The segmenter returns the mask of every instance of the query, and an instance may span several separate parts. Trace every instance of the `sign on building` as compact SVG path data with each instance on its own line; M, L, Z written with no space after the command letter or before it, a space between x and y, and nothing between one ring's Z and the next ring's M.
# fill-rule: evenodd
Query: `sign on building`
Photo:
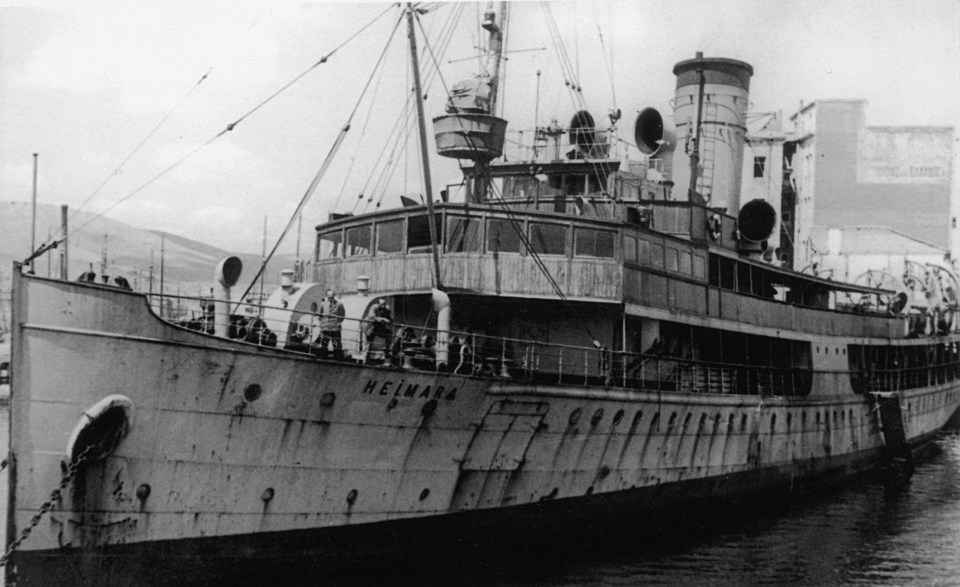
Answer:
M857 175L857 182L863 184L928 184L949 185L953 142L953 129L941 127L876 127L864 129L859 135Z

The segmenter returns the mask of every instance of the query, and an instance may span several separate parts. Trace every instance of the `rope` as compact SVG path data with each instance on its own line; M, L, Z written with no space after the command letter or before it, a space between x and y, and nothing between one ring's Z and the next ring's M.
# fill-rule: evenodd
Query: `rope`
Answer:
M50 244L43 243L40 248L53 249L66 239L80 231L91 223L144 189L177 167L226 133L231 131L241 122L275 98L318 66L324 63L339 50L371 26L397 4L392 4L386 9L302 73L232 123L228 124L226 128L208 140L128 194L103 211L94 215L91 219ZM30 258L37 256L36 251ZM197 85L205 79L205 75Z
M401 21L398 19L379 57L377 62L347 120L315 176L311 182L290 219L268 255L264 259L258 271L240 299L245 299L277 250L315 190L328 169L345 138L346 134L350 129L350 124L374 78L384 58Z
M202 83L206 80L210 73L211 68L203 75L180 100L153 128L127 156L89 196L76 208L72 212L70 218L71 220L114 176L118 175L121 169L142 147L179 108L196 89ZM61 226L58 230L62 230Z

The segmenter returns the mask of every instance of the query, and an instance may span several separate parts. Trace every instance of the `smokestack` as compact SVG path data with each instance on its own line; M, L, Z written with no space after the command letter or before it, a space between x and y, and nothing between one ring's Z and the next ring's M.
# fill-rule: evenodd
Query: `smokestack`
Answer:
M702 51L697 53L695 58L677 63L673 70L677 78L674 106L674 122L677 129L678 143L683 147L677 149L673 167L673 179L679 190L686 190L691 183L691 159L698 159L694 189L707 200L709 206L726 209L730 214L737 215L740 208L740 192L743 154L746 132L746 113L749 101L749 85L753 72L753 67L744 62L725 58L703 57Z

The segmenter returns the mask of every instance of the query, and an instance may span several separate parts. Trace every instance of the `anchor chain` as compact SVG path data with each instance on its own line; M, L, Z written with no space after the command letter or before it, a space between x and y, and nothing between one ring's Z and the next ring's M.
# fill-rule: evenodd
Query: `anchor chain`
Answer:
M106 443L104 439L85 448L69 465L57 488L52 491L48 500L41 505L38 512L32 518L28 526L24 528L18 538L12 542L0 559L0 567L6 566L9 558L22 542L28 538L32 531L40 522L43 516L52 509L55 503L60 500L63 491L75 476L83 464L92 459L94 450L101 448ZM1 465L6 466L7 461L5 459Z

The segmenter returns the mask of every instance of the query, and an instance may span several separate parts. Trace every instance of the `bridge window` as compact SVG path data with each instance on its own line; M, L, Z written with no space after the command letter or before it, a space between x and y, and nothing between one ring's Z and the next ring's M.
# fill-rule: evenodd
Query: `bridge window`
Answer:
M343 236L341 229L336 231L324 233L319 236L318 241L317 260L323 259L338 258L342 255Z
M625 235L623 244L624 250L623 255L625 262L637 262L637 239L634 237Z
M661 269L664 267L664 249L663 245L656 243L651 243L650 263L653 267Z
M510 220L502 219L493 219L488 221L487 230L487 252L501 252L520 253L520 227Z
M423 253L430 252L431 248L429 216L425 215L408 217L407 238L407 250L411 253ZM442 237L442 217L438 214L435 215L436 227L436 236L439 241Z
M678 250L672 247L667 247L666 251L667 269L668 271L675 272L679 271Z
M396 221L383 222L377 223L377 253L395 253L402 252L403 248L403 220L394 220Z
M447 233L448 237L447 252L477 252L481 251L482 233L481 219L458 217L448 217L448 229Z
M637 260L639 264L646 265L650 263L650 242L642 239L638 240L638 251Z
M558 255L566 255L566 227L562 225L537 223L531 223L529 232L532 251L537 254Z
M577 228L575 232L576 243L575 246L575 252L576 256L587 256L609 258L614 257L614 244L615 232Z
M684 274L688 275L692 274L692 254L687 251L681 251L679 260L680 262L680 272Z
M346 255L349 257L365 255L369 255L371 251L371 226L364 226L351 228L346 230Z

